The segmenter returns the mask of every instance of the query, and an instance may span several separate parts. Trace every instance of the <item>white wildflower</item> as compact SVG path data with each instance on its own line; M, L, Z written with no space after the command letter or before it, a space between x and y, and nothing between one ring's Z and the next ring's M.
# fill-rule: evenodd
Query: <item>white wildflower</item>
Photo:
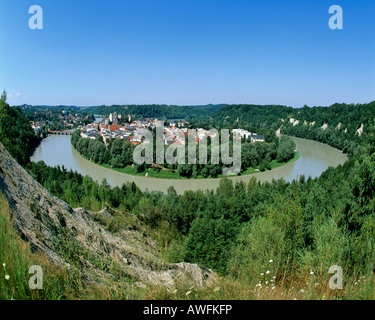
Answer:
M266 272L267 276L270 272L268 269Z
M7 282L10 278L10 276L9 275L5 275L5 280L7 280Z
M269 263L272 263L274 261L271 259L270 258Z

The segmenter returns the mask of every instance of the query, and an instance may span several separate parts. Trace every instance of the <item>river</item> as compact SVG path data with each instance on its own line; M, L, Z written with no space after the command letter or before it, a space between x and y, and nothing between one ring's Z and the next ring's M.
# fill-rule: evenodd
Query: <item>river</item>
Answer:
M196 190L215 189L218 187L220 179L163 179L140 176L129 175L105 168L89 161L83 158L72 146L70 142L71 136L63 135L51 135L44 139L36 149L30 159L35 162L42 160L50 166L64 165L65 169L76 171L84 175L88 175L99 182L105 178L110 186L120 186L126 182L135 182L138 187L143 191L147 189L150 191L155 190L166 192L169 186L173 186L180 195L186 190ZM301 175L310 176L313 178L317 177L330 166L334 167L344 163L348 157L339 150L324 144L310 140L293 137L292 138L296 143L296 149L300 152L300 158L296 161L268 171L240 176L233 176L229 178L234 182L242 180L246 183L254 176L258 180L262 182L282 178L290 182Z

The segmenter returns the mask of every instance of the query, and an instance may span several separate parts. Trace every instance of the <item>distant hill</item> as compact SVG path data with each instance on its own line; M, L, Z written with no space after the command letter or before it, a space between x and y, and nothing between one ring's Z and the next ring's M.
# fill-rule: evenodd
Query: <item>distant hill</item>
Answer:
M320 127L326 124L327 128L332 126L336 127L341 123L340 127L347 128L349 132L355 133L362 123L365 125L370 123L375 116L375 101L364 104L354 104L336 103L330 106L317 106L311 107L305 106L301 108L296 108L279 105L249 105L245 104L237 105L227 105L218 110L214 117L215 124L222 126L237 126L270 127L277 128L282 124L287 127L289 122L294 127L304 125L307 123L315 123L311 126L316 126Z
M212 116L221 108L226 105L215 105L193 106L162 105L152 104L154 105L122 105L102 106L83 108L82 107L81 112L87 114L101 114L103 115L115 112L122 115L133 114L137 117L156 118L167 120L168 119L181 119L204 118Z
M238 105L227 105L217 111L214 117L214 124L221 127L235 127L242 128L247 127L263 129L264 128L271 128L276 129L280 124L282 118L285 118L295 110L294 108L281 105L263 105L243 104Z
M295 108L279 105L228 105L218 110L214 117L214 124L219 127L244 128L252 130L260 130L264 128L268 128L274 130L280 129L281 133L314 140L328 144L342 150L347 153L351 154L357 150L360 143L362 134L366 134L370 125L374 124L375 114L375 101L364 104L354 104L336 103L328 107L320 106Z

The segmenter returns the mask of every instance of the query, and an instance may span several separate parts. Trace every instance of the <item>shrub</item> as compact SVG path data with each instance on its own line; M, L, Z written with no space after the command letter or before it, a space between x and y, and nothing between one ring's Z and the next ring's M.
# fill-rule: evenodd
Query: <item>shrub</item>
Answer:
M268 270L275 275L278 271L285 248L284 239L285 236L283 231L268 218L264 217L259 217L246 224L241 230L236 242L236 244L231 251L228 266L229 273L240 278L245 278L251 281L254 277L259 278L259 273L264 273ZM272 263L268 262L272 259Z

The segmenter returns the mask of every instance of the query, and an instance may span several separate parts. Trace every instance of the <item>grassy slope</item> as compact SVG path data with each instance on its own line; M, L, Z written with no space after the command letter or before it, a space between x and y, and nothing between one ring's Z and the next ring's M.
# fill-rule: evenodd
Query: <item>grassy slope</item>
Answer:
M80 275L76 272L62 270L57 267L44 256L38 253L33 253L29 245L21 239L12 224L10 212L7 201L0 193L0 278L0 300L20 299L25 300L49 299L53 300L60 299L124 299L187 300L217 300L222 299L226 300L257 299L375 299L375 280L374 276L367 279L344 279L344 290L329 290L328 285L328 278L320 279L306 272L286 281L282 279L273 279L271 274L267 275L265 270L264 275L260 275L256 283L248 283L226 277L220 278L216 286L199 290L193 287L188 287L183 283L176 283L176 289L170 290L164 287L148 286L142 289L135 286L120 286L110 280L102 286L89 285L82 281ZM31 290L28 285L29 277L28 270L31 265L40 265L43 270L43 290ZM255 286L261 281L262 286Z
M12 224L8 204L4 196L0 193L0 254L0 286L2 289L0 292L0 299L5 300L16 299L14 300L35 299L54 299L52 300L67 298L74 292L75 286L69 274L59 269L49 261L47 257L38 253L33 253L28 243L22 240ZM40 265L44 271L43 282L43 290L30 290L28 283L31 276L28 272L31 265Z

